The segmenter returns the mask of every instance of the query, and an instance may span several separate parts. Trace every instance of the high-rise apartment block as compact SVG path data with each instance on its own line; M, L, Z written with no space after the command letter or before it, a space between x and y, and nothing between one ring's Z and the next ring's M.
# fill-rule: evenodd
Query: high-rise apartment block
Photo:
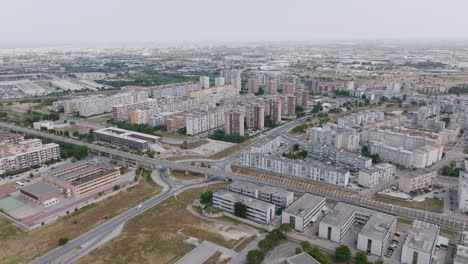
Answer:
M314 127L310 129L310 133L309 138L310 142L317 144L329 145L338 148L343 148L351 150L355 150L359 148L360 136L358 132L353 129L347 128L340 128L333 124L327 124L322 127Z
M224 77L218 77L216 78L215 79L215 86L221 86L225 85L225 81Z
M244 134L245 114L243 110L238 109L236 110L232 110L225 113L225 134L229 135L232 134L243 136Z
M201 111L188 114L185 121L186 125L186 131L187 135L194 136L198 135L203 136L210 134L216 130L222 129L225 123L225 116L223 111L219 110L210 110L208 111Z
M144 101L135 103L127 104L122 104L114 105L112 108L113 120L118 122L125 121L130 121L130 113L136 110L155 108L157 105L157 100L153 99L149 99Z
M254 94L258 92L259 92L259 83L258 79L249 79L247 83L247 87L248 93Z
M278 94L278 82L276 81L267 81L265 87L265 93L267 94L274 95Z
M203 89L211 87L210 86L210 81L208 76L200 76L199 79L199 87Z
M234 86L236 90L240 91L241 89L241 70L233 69L231 70L222 70L220 74L225 80L226 85L227 84L230 84Z
M318 92L319 85L319 81L314 79L310 80L306 80L305 82L305 85L308 91L311 92L315 93Z
M265 107L264 105L259 103L255 103L255 104L248 105L244 108L246 109L245 114L247 128L252 129L263 129L264 127Z

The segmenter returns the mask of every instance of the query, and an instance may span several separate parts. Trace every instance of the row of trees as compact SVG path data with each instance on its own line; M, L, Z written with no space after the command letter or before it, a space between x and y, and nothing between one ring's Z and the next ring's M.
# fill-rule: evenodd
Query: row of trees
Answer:
M240 143L248 139L250 137L247 135L243 136L234 134L228 135L222 130L217 130L210 136L209 137L210 139L224 141L234 143Z
M258 242L258 246L260 250L250 250L246 256L246 262L249 264L261 264L265 257L265 253L277 246L280 241L286 238L286 232L292 231L290 224L281 224L279 228L274 229L267 234L266 237Z

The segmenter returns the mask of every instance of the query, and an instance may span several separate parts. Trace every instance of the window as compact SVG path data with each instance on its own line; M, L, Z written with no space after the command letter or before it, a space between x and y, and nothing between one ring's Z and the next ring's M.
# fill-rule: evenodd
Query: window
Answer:
M413 254L412 264L417 264L418 262L418 252L414 251Z

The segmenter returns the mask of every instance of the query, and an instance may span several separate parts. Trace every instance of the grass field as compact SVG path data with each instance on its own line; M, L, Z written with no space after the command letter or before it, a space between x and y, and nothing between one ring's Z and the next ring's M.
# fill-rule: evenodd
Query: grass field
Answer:
M175 139L182 140L188 140L192 138L192 137L184 135L179 134L177 133L173 133L165 131L157 131L157 133L160 133L163 137Z
M379 195L375 195L372 199L377 201L395 205L400 206L407 207L415 209L423 210L438 213L443 213L444 209L444 203L442 200L436 199L426 199L426 200L422 202L408 201L404 201L381 196Z
M6 219L0 217L0 242L1 246L0 253L0 263L10 264L15 263L27 263L39 256L56 247L60 237L65 237L72 239L96 226L104 222L108 219L139 203L143 200L161 191L161 186L155 186L142 179L142 182L130 191L124 191L114 196L108 198L88 208L78 211L49 224L31 231L27 233L9 223Z
M212 223L195 216L186 210L186 206L199 196L205 189L205 187L188 190L178 195L177 198L171 197L160 204L131 220L126 224L121 235L113 240L87 255L77 262L82 264L87 263L112 263L116 264L123 263L140 263L144 264L155 263L173 263L195 247L183 241L189 236L197 238L201 240L207 240L222 246L232 248L239 241L226 238L214 230ZM206 190L216 190L226 186L225 184L216 184L206 187Z
M197 174L199 173L190 172L187 174L186 175L184 171L172 170L171 171L170 175L179 180L183 180L181 181L188 180L194 180L203 178L203 175Z

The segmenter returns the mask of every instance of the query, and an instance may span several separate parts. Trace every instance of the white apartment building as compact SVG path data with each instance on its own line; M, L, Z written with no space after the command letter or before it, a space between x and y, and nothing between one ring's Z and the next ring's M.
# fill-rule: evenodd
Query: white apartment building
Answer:
M351 114L337 119L338 126L341 127L360 126L368 124L371 124L379 122L384 121L384 113L380 111L370 110L366 111L364 111L356 113Z
M399 189L406 193L410 193L411 191L420 190L436 184L437 174L436 170L432 171L425 169L421 169L414 171L406 172L399 175Z
M215 86L221 86L225 85L225 79L222 77L218 77L216 78L215 79Z
M351 150L355 150L359 148L360 136L358 132L353 129L347 128L340 128L335 125L328 124L321 127L312 127L310 130L309 139L311 143L318 144L327 145L332 146L339 149L343 148Z
M153 99L149 99L144 101L128 104L120 104L112 106L112 110L113 118L114 121L129 121L130 119L130 113L137 110L155 108L157 107L157 100Z
M468 212L468 173L466 172L460 172L458 190L458 201L459 209L464 212Z
M443 147L440 145L434 144L417 148L418 149L410 150L405 149L402 147L395 147L392 145L388 145L384 143L378 142L370 142L370 152L373 154L377 154L384 160L401 165L407 167L424 168L429 166L439 161L442 157L443 151Z
M31 143L15 152L6 154L0 156L0 175L10 170L16 170L24 168L32 167L32 166L44 164L47 160L60 159L60 149L59 145L55 143L45 144L43 145L40 140L31 140L30 139Z
M208 76L200 76L199 79L199 87L203 89L208 88L210 88L210 81Z
M414 220L409 231L407 236L403 244L401 256L401 264L430 264L434 262L433 259L435 249L439 236L440 227L437 225L428 222L424 222L419 220Z
M370 188L387 182L394 178L396 167L388 163L381 163L383 164L378 164L372 167L359 170L358 181L360 185Z
M218 109L214 109L216 110L202 111L188 114L186 117L186 131L187 135L193 136L198 135L207 135L215 131L215 130L222 129L225 123L225 116L224 112Z
M247 196L267 202L272 203L279 207L285 206L286 207L290 205L293 201L294 193L285 189L280 188L271 186L266 186L254 184L249 182L239 181L233 181L229 186L229 190Z
M247 216L246 218L263 224L267 224L271 222L275 215L275 205L233 192L227 190L221 189L213 194L213 207L226 211L232 214L234 213L235 204L239 202L243 204L247 207Z
M315 195L307 193L303 195L287 208L282 212L282 219L281 223L289 223L293 229L300 232L304 232L310 224L316 222L318 216L325 205L326 201L325 197Z
M241 75L242 71L241 70L233 69L231 70L222 70L220 73L221 77L223 77L225 81L226 84L230 84L233 85L236 90L239 91L241 90Z

